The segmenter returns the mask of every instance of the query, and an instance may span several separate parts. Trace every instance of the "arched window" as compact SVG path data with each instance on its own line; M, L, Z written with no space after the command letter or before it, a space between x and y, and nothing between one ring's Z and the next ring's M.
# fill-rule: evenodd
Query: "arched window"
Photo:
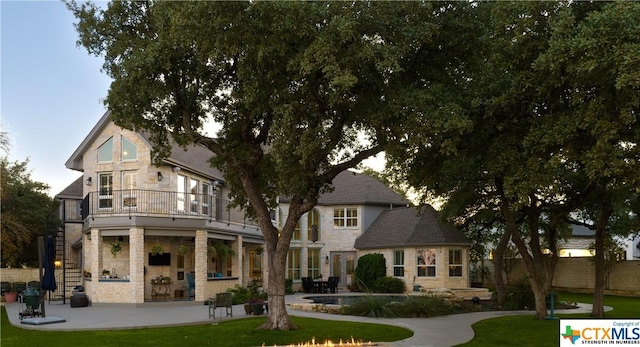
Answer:
M307 240L314 242L320 240L320 215L318 209L314 209L308 213L307 220Z

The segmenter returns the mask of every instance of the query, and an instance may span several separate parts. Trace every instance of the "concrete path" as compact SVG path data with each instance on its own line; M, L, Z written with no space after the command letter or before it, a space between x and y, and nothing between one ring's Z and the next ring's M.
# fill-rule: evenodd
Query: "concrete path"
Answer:
M25 325L20 322L19 313L22 308L19 303L5 303L9 319L12 324L21 328L55 331L132 329L168 326L204 324L209 323L213 324L232 318L220 317L223 309L217 309L215 320L208 317L208 307L202 303L188 302L169 302L147 303L139 306L123 305L97 304L89 307L71 308L69 302L65 305L60 302L45 302L46 317L59 317L65 319L65 323L58 323L42 325ZM480 312L428 318L406 318L386 319L327 314L295 310L289 309L289 315L331 320L365 322L386 324L408 328L414 332L413 336L405 340L383 344L387 346L410 346L429 347L452 346L470 341L474 336L471 325L481 320L508 315L534 314L534 311L512 311ZM556 310L555 313L582 313L591 311L591 304L580 304L579 309L563 310ZM233 319L249 317L245 315L243 305L235 305L233 309ZM308 294L287 295L287 302L303 302Z

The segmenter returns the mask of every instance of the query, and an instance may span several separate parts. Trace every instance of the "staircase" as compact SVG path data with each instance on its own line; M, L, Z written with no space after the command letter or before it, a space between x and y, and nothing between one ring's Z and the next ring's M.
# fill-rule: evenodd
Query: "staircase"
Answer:
M63 297L70 298L74 287L82 285L82 271L79 267L77 250L73 248L69 242L64 242L61 232L59 232L56 238L56 259L63 259L63 254L66 258L63 270L57 267L56 272L57 291L50 293L50 300L62 300ZM46 298L49 299L49 293Z

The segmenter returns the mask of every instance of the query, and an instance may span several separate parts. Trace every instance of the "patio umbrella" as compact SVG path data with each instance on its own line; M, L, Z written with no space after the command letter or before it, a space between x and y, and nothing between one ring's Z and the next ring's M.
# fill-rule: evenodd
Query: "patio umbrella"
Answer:
M47 239L46 245L44 251L44 268L45 272L43 277L41 287L43 291L56 291L57 287L55 276L55 267L54 263L56 254L54 242L53 238L50 234Z

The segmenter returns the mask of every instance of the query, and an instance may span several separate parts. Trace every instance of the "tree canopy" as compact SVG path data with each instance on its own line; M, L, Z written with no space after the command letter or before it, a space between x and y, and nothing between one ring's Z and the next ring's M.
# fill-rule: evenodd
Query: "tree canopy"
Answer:
M397 3L375 2L137 2L111 2L105 8L69 2L68 6L78 19L79 43L91 53L105 58L104 71L114 79L105 100L117 125L132 129L150 131L154 145L154 157L158 162L166 155L170 138L185 146L192 143L202 144L212 151L211 163L221 169L232 190L235 203L257 218L265 239L269 270L269 317L265 327L275 329L293 328L284 309L284 280L287 252L294 228L301 215L310 210L337 174L382 151L389 142L397 141L404 117L436 98L425 91L441 92L440 81L456 73L448 67L458 54L464 54L468 21L463 10L469 4L418 2ZM275 206L277 196L289 196L291 200L287 218L280 231L271 223L268 210ZM203 132L203 124L213 121L223 125L215 137Z
M28 168L28 160L21 162L11 162L5 157L1 157L0 162L1 171L0 175L1 183L1 211L2 265L15 267L23 265L37 266L38 257L36 240L38 236L42 236L57 232L59 224L57 213L57 201L48 196L47 192L49 188L46 184L32 180Z

